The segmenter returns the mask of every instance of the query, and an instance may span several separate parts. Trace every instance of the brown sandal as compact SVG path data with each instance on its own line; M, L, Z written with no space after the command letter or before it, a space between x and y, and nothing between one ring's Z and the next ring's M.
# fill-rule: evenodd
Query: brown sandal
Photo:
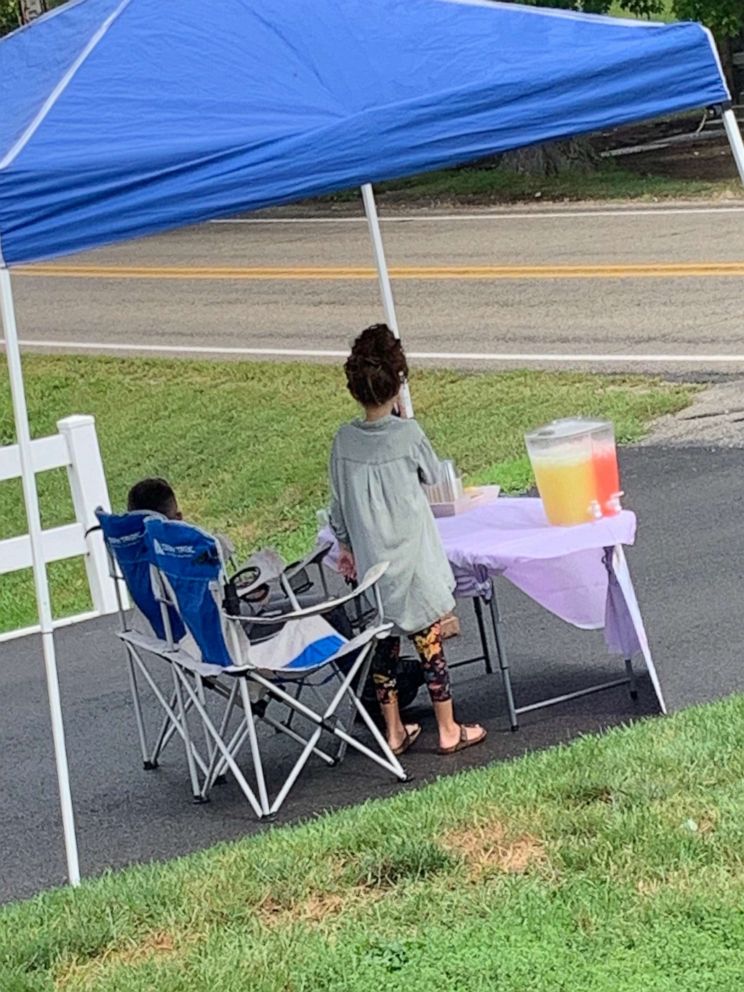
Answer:
M460 724L460 739L457 744L451 747L445 748L440 747L437 752L441 755L447 755L452 754L481 743L487 737L487 731L483 728L480 735L474 738L467 738L467 729L473 728L478 725Z
M420 735L422 729L420 725L416 725L412 732L407 731L401 744L396 748L391 748L392 752L395 756L399 756L405 753L413 745Z

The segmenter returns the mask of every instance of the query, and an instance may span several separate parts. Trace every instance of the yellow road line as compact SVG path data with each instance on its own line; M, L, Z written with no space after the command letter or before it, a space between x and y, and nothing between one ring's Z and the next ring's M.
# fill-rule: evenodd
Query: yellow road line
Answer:
M641 263L633 264L571 265L410 266L390 268L390 277L401 280L591 279L642 278L691 278L744 276L744 261L738 262ZM50 264L18 267L13 270L18 275L39 277L95 279L229 280L280 281L296 280L309 281L324 280L328 281L373 280L377 278L376 270L370 267L189 267L80 265Z

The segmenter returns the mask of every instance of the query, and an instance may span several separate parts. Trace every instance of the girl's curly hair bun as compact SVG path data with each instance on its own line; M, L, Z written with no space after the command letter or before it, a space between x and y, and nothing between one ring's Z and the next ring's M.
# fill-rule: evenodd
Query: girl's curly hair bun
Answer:
M386 324L375 324L366 328L355 340L349 357L344 366L348 388L352 396L363 406L380 406L395 398L399 393L402 382L408 377L408 368L403 346Z

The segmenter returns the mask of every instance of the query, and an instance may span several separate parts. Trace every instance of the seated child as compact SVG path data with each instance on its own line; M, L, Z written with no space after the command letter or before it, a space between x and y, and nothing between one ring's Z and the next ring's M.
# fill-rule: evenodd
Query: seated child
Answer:
M129 491L127 502L127 511L147 511L159 514L169 520L182 521L183 517L173 488L164 478L154 477L140 480ZM247 602L241 612L247 617L267 609L275 610L280 613L289 611L293 608L283 591L273 581L265 599L260 596L254 600L254 606ZM338 608L330 613L326 619L341 633L348 638L353 637L353 631L343 608ZM234 544L222 534L214 534L221 547L223 558L226 564L232 563L235 552ZM313 606L321 600L317 595L301 594L297 597L301 607ZM254 630L263 637L271 636L278 628L263 626ZM274 578L277 573L272 571L270 579ZM250 635L252 631L248 627L246 632ZM260 552L255 558L261 558ZM262 575L264 570L261 566Z
M165 479L157 477L143 479L132 486L128 493L127 506L127 511L149 511L159 514L169 520L183 521L183 515L181 511L173 488ZM231 541L223 535L217 533L215 537L221 546L223 557L226 563L230 562L234 555L235 549Z

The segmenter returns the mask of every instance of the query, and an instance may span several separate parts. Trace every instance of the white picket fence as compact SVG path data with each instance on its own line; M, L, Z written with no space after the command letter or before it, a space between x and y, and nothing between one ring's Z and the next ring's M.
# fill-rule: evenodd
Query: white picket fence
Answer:
M110 508L109 496L93 416L76 415L57 421L58 435L32 441L33 466L36 474L57 468L67 468L75 518L74 522L45 530L43 534L44 557L47 563L79 557L84 558L93 609L85 613L55 620L55 626L61 626L116 612L117 604L114 583L110 577L106 553L100 531L85 533L97 524L94 510L98 507ZM0 576L32 567L31 541L28 534L0 540ZM22 477L18 445L0 447L0 482ZM0 633L0 641L38 632L38 626Z

